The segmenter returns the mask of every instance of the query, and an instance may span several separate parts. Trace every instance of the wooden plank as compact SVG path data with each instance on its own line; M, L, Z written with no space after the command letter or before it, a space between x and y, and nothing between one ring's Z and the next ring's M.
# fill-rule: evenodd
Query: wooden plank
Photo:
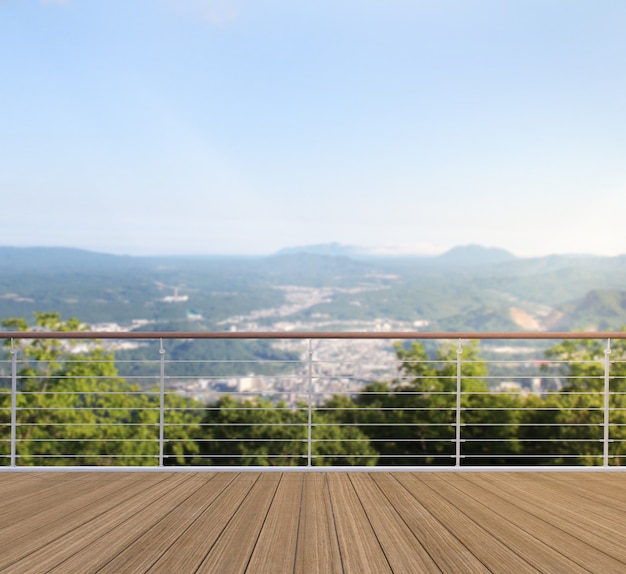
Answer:
M439 494L438 489L441 483L441 477L435 477L431 476L427 482L422 481L418 475L398 474L396 478L443 526L467 548L492 572L507 572L514 571L520 573L537 572L537 569L530 565L511 549L500 541L496 539L478 523L474 519L471 513L467 514L463 512L456 506L454 500L450 500ZM439 479L433 482L432 478Z
M361 503L347 474L343 473L329 473L327 476L344 572L348 573L375 573L392 572L391 568Z
M147 572L167 573L172 572L195 572L232 518L235 513L260 477L258 473L246 473L239 474L222 493L202 514L194 523L192 528L187 529L153 565Z
M557 484L537 475L533 481L536 485L536 492L539 497L547 497L551 502L560 506L565 511L575 512L577 514L584 514L586 522L592 524L595 531L611 536L621 536L624 530L624 514L626 510L626 504L612 498L604 496L599 493L592 493L586 488L572 484L563 483Z
M162 495L168 491L173 481L171 475L152 475L142 476L138 473L132 477L133 481L122 489L118 488L117 477L109 477L110 483L91 494L91 497L85 496L73 499L71 488L64 494L67 508L64 513L55 508L56 520L52 521L48 520L41 527L38 522L39 514L30 515L29 519L19 524L21 530L20 535L13 538L3 539L0 545L0 555L3 567L38 551L55 552L58 545L57 541L67 534L76 531L80 533L80 538L84 543L91 531L92 521L96 520L102 515L112 511L117 512L120 507L124 510L131 501ZM24 524L31 527L24 529Z
M608 505L589 504L586 500L573 496L567 496L567 490L563 489L559 492L543 488L537 476L528 477L513 475L505 483L508 492L517 499L523 499L528 509L532 509L533 513L551 523L568 532L580 540L613 556L626 564L626 551L624 530L626 526L626 515Z
M90 525L88 539L81 538L82 531L77 530L59 540L57 545L61 545L62 549L44 556L41 551L24 562L28 567L27 571L35 574L39 572L82 572L99 570L141 536L204 484L206 478L198 473L173 476L165 492L157 496L153 495L149 498L139 496L126 502L121 508L100 517Z
M499 500L487 494L481 489L477 489L458 474L442 475L436 487L438 494L452 501L456 507L474 520L493 537L510 548L524 560L540 571L576 573L582 574L589 571L557 551L543 540L543 530L528 528L524 529L525 520L524 511L513 513L509 507L498 504Z
M403 573L412 574L416 572L425 573L435 572L439 573L440 569L424 547L408 527L396 510L386 497L378 485L374 482L369 474L360 473L348 475L358 496L394 574L399 574Z
M420 542L440 568L442 572L453 574L481 574L489 572L486 566L473 554L471 550L457 538L408 490L396 479L397 475L389 473L372 473L372 480L377 483L381 491L401 517L416 538Z
M343 572L336 529L327 482L326 475L321 473L305 473L296 557L295 574L338 574Z
M124 484L132 484L133 481L137 481L139 477L130 473L128 475L110 476L98 473L94 473L100 476L87 475L76 475L84 478L78 482L71 482L55 492L55 500L50 504L25 504L21 510L21 516L16 516L11 512L2 515L2 527L0 531L0 555L9 539L15 541L25 534L31 537L37 530L42 529L46 530L62 516L66 517L74 511L80 511L87 505L95 503L100 499L123 490L120 486L120 481ZM36 499L36 485L31 485L32 498ZM162 480L166 477L157 477L157 480Z
M25 494L43 493L49 488L60 485L79 478L78 473L49 473L19 472L0 472L0 508L7 504L12 504L16 498Z
M260 476L215 543L196 572L227 574L244 572L249 561L256 544L281 478L280 473L265 473Z
M585 532L585 527L579 524L585 520L582 514L576 517L577 523L573 524L555 514L555 506L551 504L548 498L544 498L534 503L511 484L518 478L513 476L497 477L494 482L488 477L468 474L462 478L485 490L492 506L497 504L499 512L503 512L528 532L535 533L547 544L579 565L592 571L609 572L624 572L625 568L623 563L607 553L603 547L605 541L601 538L589 539ZM532 483L532 476L528 478Z
M622 472L610 472L588 473L571 472L553 473L537 473L542 479L547 480L553 477L555 483L563 485L579 485L583 487L588 495L602 495L610 498L616 506L623 507L626 503L626 474Z
M600 483L599 488L604 489L617 499L624 501L626 501L626 489L624 488L626 485L626 474L622 472L617 472L613 473L609 472L604 472L604 473L589 475L597 478L598 483ZM567 476L572 480L574 479L573 472Z
M44 513L48 511L48 515L55 519L61 507L67 503L67 493L69 488L75 498L85 495L90 497L95 495L100 488L109 484L111 480L104 475L98 476L94 474L81 475L75 474L62 482L58 476L56 481L44 481L41 485L37 483L25 483L26 488L22 492L3 504L0 519L0 537L15 536L9 530L14 532L19 522L35 514L41 515L38 520L41 524L46 518Z
M128 520L137 515L147 507L164 500L169 501L177 495L180 487L185 480L189 480L188 476L169 476L148 490L140 483L136 484L143 487L134 492L134 496L129 497L103 512L99 511L88 520L84 520L61 535L57 535L50 543L30 553L12 566L30 574L53 572L58 566L63 571L85 572L81 558L88 552L88 563L101 564L106 554L113 549L102 542L106 540L113 546L114 541L110 540L110 532L118 524ZM133 531L129 529L126 534Z
M550 496L567 497L567 503L575 502L579 508L583 503L587 511L603 516L607 510L620 515L626 511L626 498L622 499L623 491L626 487L626 475L621 485L617 484L613 485L607 481L589 481L590 476L579 473L577 477L570 478L572 473L563 473L563 477L552 476L557 473L534 473L533 482L542 496ZM613 490L613 486L618 487Z
M284 572L293 572L297 545L304 474L287 473L282 476L275 495L248 565L245 572L264 574L274 574Z
M236 475L232 473L221 473L219 474L206 474L202 475L203 483L196 491L191 491L188 497L163 516L163 518L139 536L99 570L99 574L111 573L116 574L126 571L133 572L145 572L166 552L187 529L194 527L194 523L217 498L222 495L226 487L235 479ZM130 526L126 523L120 526L126 530Z
M467 573L492 571L541 572L626 572L626 474L541 473L348 473L220 474L214 478L204 473L128 473L20 473L0 475L0 570L10 572L89 571L114 572L297 572L426 572Z
M76 485L97 480L92 473L74 473L68 472L40 473L17 473L0 473L0 510L10 511L12 506L24 506L24 502L31 500L35 497L47 498L51 491L63 489L72 482Z

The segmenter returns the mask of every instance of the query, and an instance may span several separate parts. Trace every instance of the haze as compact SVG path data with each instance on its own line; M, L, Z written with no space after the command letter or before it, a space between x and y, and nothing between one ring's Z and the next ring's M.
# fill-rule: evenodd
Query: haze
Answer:
M279 0L0 0L0 104L0 245L79 247L98 251L134 254L265 254L286 246L335 241L399 252L438 253L458 244L498 245L519 255L582 252L610 255L626 252L622 219L626 209L626 73L626 3L620 1L540 0L507 1L493 0L341 0L302 3Z

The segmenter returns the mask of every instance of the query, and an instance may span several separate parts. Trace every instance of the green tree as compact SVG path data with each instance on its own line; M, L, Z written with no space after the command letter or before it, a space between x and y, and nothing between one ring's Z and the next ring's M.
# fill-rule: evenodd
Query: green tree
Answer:
M520 415L519 437L521 455L518 464L533 466L540 465L571 464L572 460L568 462L562 456L568 453L569 448L562 435L562 429L559 422L562 406L561 397L556 393L551 393L545 396L529 395L523 400L524 408Z
M599 465L603 463L604 410L604 373L606 341L599 339L563 340L546 351L546 356L552 364L557 366L562 385L561 391L556 395L547 396L534 412L531 408L525 412L524 438L536 437L541 441L533 444L529 440L524 443L526 452L540 455L549 464L564 464ZM626 453L626 339L612 340L610 355L609 404L610 439L609 450L612 465L620 465Z
M29 330L25 319L8 319L2 322L4 327L17 331L12 343L21 360L18 376L19 388L17 399L17 453L19 465L153 465L158 463L159 447L159 398L157 393L146 393L117 376L113 354L105 350L98 341L78 346L75 341L52 339L19 340L19 331ZM173 396L168 396L165 453L168 463L180 463L198 451L192 436L199 418L194 409L198 404ZM75 318L63 321L57 313L37 313L35 329L59 332L79 331L86 328ZM8 453L8 407L0 411L4 419L4 448ZM9 397L5 394L1 397L7 405ZM10 346L12 341L5 341L5 346Z
M453 464L455 455L456 419L457 355L460 351L461 365L461 388L462 456L466 457L463 464L504 464L507 456L518 451L517 436L518 398L489 394L485 379L488 369L478 353L478 345L471 341L461 347L451 344L441 345L431 360L421 343L413 343L407 348L401 345L396 346L397 357L401 361L399 378L390 382L375 382L365 387L349 405L335 397L333 406L336 413L346 424L357 424L363 433L369 437L380 456L382 464L391 465Z
M308 455L308 410L306 404L300 403L293 408L282 401L274 404L265 399L236 400L228 395L207 407L202 423L203 432L198 438L202 463L216 465L260 465L265 466L288 465L305 465ZM342 427L333 419L326 416L324 412L315 410L312 414L312 448L311 452L313 465L370 465L376 463L376 453L370 445L366 436L355 427L349 428Z

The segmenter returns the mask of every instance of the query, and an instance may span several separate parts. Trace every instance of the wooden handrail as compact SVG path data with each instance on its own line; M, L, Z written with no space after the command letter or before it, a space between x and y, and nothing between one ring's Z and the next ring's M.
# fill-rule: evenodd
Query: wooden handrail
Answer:
M626 339L626 331L586 332L421 332L405 331L395 332L391 331L379 332L347 331L343 332L335 331L235 331L213 332L125 332L95 331L61 332L39 331L0 331L0 339L142 339L146 340L167 339L353 339L418 340L437 339L456 340L460 339L503 340L592 339L602 340L611 339Z

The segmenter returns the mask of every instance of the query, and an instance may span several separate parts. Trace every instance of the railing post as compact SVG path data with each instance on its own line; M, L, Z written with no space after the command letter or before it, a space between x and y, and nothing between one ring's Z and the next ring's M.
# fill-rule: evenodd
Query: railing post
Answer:
M456 429L455 438L455 466L459 467L461 463L461 384L462 380L461 376L462 356L463 349L462 346L462 339L459 338L457 348L457 359L456 364L457 368L456 383L456 414L455 425Z
M611 340L609 337L604 353L604 417L604 421L603 425L604 429L603 446L603 467L609 467L609 453L610 431L610 366Z
M11 351L10 351L12 360L11 383L11 422L10 453L10 467L16 467L16 461L17 457L16 448L17 438L16 434L17 418L17 351L14 347L14 340L11 338Z
M159 466L164 467L164 410L165 388L165 351L163 347L163 339L160 339L160 347L159 351L160 357L160 387L159 398L160 402L159 411Z
M312 412L313 390L313 375L312 362L313 356L312 343L312 339L308 338L308 411L307 434L307 467L312 467Z

